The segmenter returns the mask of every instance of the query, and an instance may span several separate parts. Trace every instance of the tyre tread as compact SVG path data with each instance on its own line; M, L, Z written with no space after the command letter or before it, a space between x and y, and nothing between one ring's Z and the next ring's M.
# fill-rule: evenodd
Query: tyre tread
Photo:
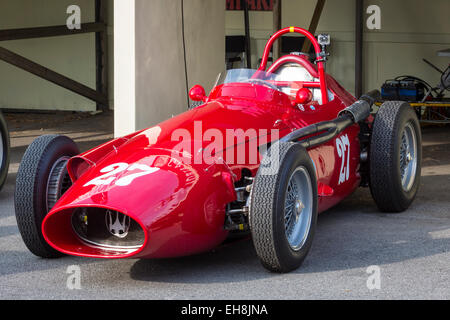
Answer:
M43 156L48 152L55 140L60 139L66 139L70 143L74 143L70 138L58 135L45 135L38 138L29 146L24 155L19 168L16 180L15 199L15 208L17 223L23 240L29 250L37 256L45 258L56 258L62 256L62 254L50 246L45 240L40 229L41 224L35 214L38 205L33 197L38 187L38 181L39 171L42 167Z
M397 165L396 156L397 141L396 135L401 122L406 117L410 117L418 122L417 117L408 103L401 101L386 101L380 108L376 116L372 132L370 151L370 189L372 196L381 212L400 212L405 210L409 205L412 200L407 202L403 201L399 195L400 191L395 173L397 170L395 166ZM420 172L420 156L417 162L419 162L417 170ZM417 138L418 148L420 148L420 137ZM416 132L419 136L421 132Z

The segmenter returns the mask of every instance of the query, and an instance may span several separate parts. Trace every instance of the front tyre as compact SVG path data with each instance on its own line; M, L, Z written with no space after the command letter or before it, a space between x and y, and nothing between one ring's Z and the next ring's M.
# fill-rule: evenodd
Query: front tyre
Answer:
M55 135L46 135L38 138L28 147L21 162L18 172L16 181L15 200L15 210L17 222L22 238L25 244L30 251L37 256L45 258L55 258L63 255L51 247L44 239L41 228L44 218L58 200L71 186L71 181L67 171L67 162L70 158L79 154L78 146L68 137Z
M383 212L397 213L406 210L414 199L418 191L420 183L422 154L422 141L420 125L416 114L408 103L399 101L391 101L383 103L375 118L372 133L370 149L370 187L371 193L379 209Z
M310 249L315 232L318 212L317 207L317 184L314 166L305 148L295 143L277 143L269 149L268 155L264 157L252 188L249 219L252 236L255 249L264 267L273 272L288 272L298 268L302 263Z
M5 120L3 116L0 111L0 191L5 183L7 178L10 159L10 144L9 133L7 125Z

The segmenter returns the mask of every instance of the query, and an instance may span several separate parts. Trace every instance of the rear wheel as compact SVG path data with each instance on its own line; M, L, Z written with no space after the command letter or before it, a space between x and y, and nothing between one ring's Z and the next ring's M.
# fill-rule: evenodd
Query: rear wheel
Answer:
M420 183L422 153L420 124L414 111L408 103L399 101L390 101L384 103L380 108L376 116L373 126L370 149L370 190L375 201L380 210L384 212L401 212L407 209L414 199L418 191Z
M67 161L72 157L79 154L78 146L69 138L64 136L50 135L46 135L38 138L28 147L21 162L16 179L15 206L16 217L20 233L25 244L32 253L43 258L54 258L63 255L47 244L42 234L41 226L45 217L58 200L71 186L71 181L67 171Z
M3 116L0 111L0 191L5 183L7 178L10 158L10 144L9 133L7 125L5 120Z
M317 184L314 166L306 150L298 144L292 143L279 143L270 148L269 153L263 160L253 185L250 206L250 224L254 246L259 257L264 267L273 272L289 272L299 267L302 263L310 249L315 232L317 217ZM273 165L273 169L267 170L267 166ZM275 158L279 153L279 161Z

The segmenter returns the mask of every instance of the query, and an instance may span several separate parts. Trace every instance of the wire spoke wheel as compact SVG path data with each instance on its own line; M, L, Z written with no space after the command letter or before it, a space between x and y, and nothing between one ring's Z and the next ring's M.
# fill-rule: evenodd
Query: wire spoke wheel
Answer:
M417 115L408 103L400 101L388 101L383 103L375 117L371 137L369 162L370 172L369 186L372 196L381 212L395 213L402 212L408 208L416 196L420 185L422 153L421 130Z
M293 250L297 250L301 249L305 242L311 225L312 215L312 199L313 195L310 176L304 167L298 167L293 173L290 178L286 193L285 206L285 224L286 236L290 245Z
M56 161L51 170L49 176L47 187L46 200L47 208L48 213L54 206L64 193L71 187L72 183L69 175L67 169L67 163L70 157L61 157Z
M412 124L408 123L403 131L402 136L400 152L400 163L401 181L403 189L407 192L411 189L414 182L417 168L417 142L415 130Z
M272 145L263 159L253 184L251 194L249 220L253 243L257 254L263 266L273 272L289 272L299 267L306 257L311 247L315 232L318 212L317 207L318 198L317 193L317 179L314 165L306 149L299 144L293 143L281 143ZM279 161L272 162L277 156Z

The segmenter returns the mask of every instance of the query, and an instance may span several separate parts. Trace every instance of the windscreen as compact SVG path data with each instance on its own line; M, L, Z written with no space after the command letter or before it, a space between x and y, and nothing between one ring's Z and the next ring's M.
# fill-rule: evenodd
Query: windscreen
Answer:
M294 99L298 90L303 87L303 82L317 82L320 80L315 78L304 68L296 64L288 64L278 69L276 73L272 73L251 69L230 69L220 74L217 79L215 86L237 83L251 83L251 84L264 86L277 91L282 92ZM313 102L320 104L322 104L322 97L320 88L310 88L313 94ZM329 96L329 101L333 100L334 96L330 90L328 90Z
M263 71L252 69L232 69L224 72L220 74L216 82L215 87L222 84L237 83L250 83L268 86L269 87L275 90L279 90L280 89L269 81L275 81L277 75Z

